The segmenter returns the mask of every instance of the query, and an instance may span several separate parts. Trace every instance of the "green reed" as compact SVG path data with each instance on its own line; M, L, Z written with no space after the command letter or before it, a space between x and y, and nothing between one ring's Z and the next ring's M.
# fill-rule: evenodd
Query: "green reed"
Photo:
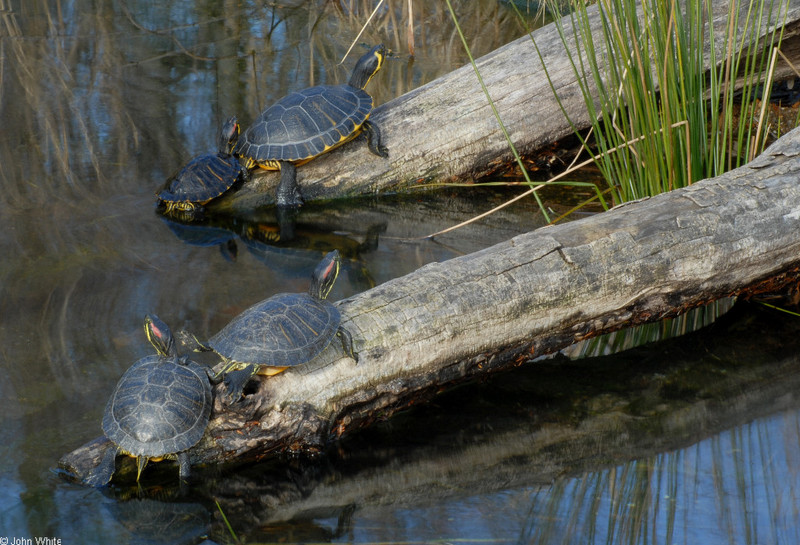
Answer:
M619 203L686 186L702 178L715 176L750 160L764 149L767 131L763 130L763 112L753 100L767 70L773 49L779 47L783 26L774 24L783 11L774 0L752 0L743 6L734 2L721 38L715 38L712 33L713 5L711 0L680 2L673 0L600 0L596 8L587 8L583 2L573 2L573 11L555 22L574 70L591 119L593 146L581 135ZM589 14L596 9L599 21L593 25ZM763 93L768 97L771 81L768 76ZM764 31L770 23L773 30Z

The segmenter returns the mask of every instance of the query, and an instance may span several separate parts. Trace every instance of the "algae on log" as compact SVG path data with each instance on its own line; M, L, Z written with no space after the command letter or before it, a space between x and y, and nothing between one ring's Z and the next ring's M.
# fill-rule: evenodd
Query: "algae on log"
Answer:
M477 178L513 161L508 145L470 65L467 65L374 109L371 120L381 128L384 142L390 150L388 160L372 155L361 137L298 168L298 181L306 201L365 195L410 189L422 182L466 181ZM476 60L481 75L516 148L523 154L532 153L573 133L554 96L548 76L572 122L578 129L588 127L590 119L568 54L554 25L550 24L532 33L541 58L529 35L524 36ZM240 189L208 204L210 209L220 211L242 211L273 203L279 173L260 171ZM790 38L794 39L800 14L800 0L790 0L787 13L773 14L773 25L764 24L756 35L763 36L776 24L786 23L784 49L795 59L800 58L796 47L790 47ZM713 2L714 28L722 34L727 31L730 2ZM598 37L600 20L596 6L589 8L592 27ZM578 51L567 28L569 50L575 55ZM706 43L704 58L709 59L710 44ZM743 13L739 18L739 25L750 19ZM738 7L745 11L749 4L742 2ZM724 51L720 51L715 58L725 59ZM740 41L754 38L749 34Z
M343 356L334 342L316 360L260 381L257 391L231 407L222 406L220 388L206 435L190 454L195 464L253 459L287 449L313 450L333 438L435 394L440 389L469 378L517 365L589 337L641 323L656 321L719 298L740 293L782 274L787 281L795 277L800 261L800 137L799 128L785 136L752 163L713 179L705 180L687 188L621 206L602 214L570 223L544 227L480 251L442 263L435 263L337 303L361 357L358 364ZM81 476L85 451L66 455L59 465Z

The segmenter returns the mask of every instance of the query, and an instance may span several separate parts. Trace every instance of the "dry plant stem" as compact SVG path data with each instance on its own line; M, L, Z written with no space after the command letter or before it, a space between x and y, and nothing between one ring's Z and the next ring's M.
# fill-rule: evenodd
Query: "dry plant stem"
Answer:
M800 72L791 60L785 55L781 49L777 49L778 53L786 64L787 64L794 73L796 76L800 78Z
M754 143L751 147L748 159L750 162L754 159L756 150L761 148L760 141L760 136L766 120L766 116L769 100L766 96L762 96L761 107L756 134L755 133ZM772 52L766 80L763 87L765 91L771 88L773 76L778 53L778 48L772 50Z
M366 28L372 20L378 11L384 0L379 0L375 7L371 13L367 20L361 28L359 32L342 58L339 64L341 64L344 62Z
M413 13L413 0L407 0L408 13L407 40L409 53L411 57L415 57L415 40L414 36Z

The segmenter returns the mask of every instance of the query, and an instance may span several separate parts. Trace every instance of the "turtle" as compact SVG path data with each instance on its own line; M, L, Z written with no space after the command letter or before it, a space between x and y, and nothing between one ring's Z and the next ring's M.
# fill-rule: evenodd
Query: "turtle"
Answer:
M148 460L178 459L180 480L185 480L190 475L190 465L187 450L199 442L208 423L213 401L209 369L178 355L170 328L155 315L147 315L144 321L146 335L158 354L144 357L132 365L119 380L106 406L102 423L103 432L116 448L109 448L98 466L87 479L87 483L101 486L109 482L115 469L115 459L118 454L134 456L137 460L137 483Z
M222 195L237 183L245 181L248 176L248 171L232 153L239 137L240 127L237 119L234 115L224 123L219 133L218 152L199 155L191 160L175 174L167 180L163 187L157 192L158 206L165 214L191 219L195 219L202 216L205 204Z
M183 331L183 340L197 351L213 351L223 359L223 366L215 378L220 381L224 376L230 402L236 402L242 397L244 388L249 379L256 374L267 376L275 375L287 369L310 361L327 347L335 336L340 337L345 354L358 363L358 354L354 351L351 333L341 326L341 316L339 310L326 299L338 275L341 259L337 249L326 255L314 270L310 287L307 293L283 293L275 295L252 306L237 316L204 344L195 337Z
M243 133L234 150L248 169L258 167L268 170L281 170L281 177L276 196L277 206L296 206L302 204L302 197L296 181L296 166L301 165L322 154L354 138L363 131L367 135L369 150L374 154L384 158L388 157L388 149L382 144L380 129L368 120L373 106L373 98L364 90L369 81L381 67L386 55L386 48L379 44L362 56L356 64L346 85L320 85L290 93L262 112L254 122Z

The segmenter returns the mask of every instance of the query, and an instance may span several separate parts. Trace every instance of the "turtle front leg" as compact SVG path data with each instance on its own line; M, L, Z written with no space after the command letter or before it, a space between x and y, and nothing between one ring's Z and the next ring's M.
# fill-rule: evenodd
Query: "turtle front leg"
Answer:
M357 362L359 361L358 354L354 351L352 337L350 333L347 329L340 327L337 332L337 334L340 339L342 343L343 348L345 352L349 357Z
M175 335L182 345L188 349L197 352L208 352L213 351L213 349L199 341L195 335L185 330L179 330Z
M228 392L227 397L228 403L231 404L239 401L243 395L244 388L250 379L257 371L257 366L250 364L241 369L232 371L225 374L224 380L226 388Z
M388 158L388 148L382 144L382 136L378 126L367 120L362 125L362 129L367 137L369 150L376 155L384 158Z
M303 204L303 200L296 179L296 168L292 163L284 161L279 161L281 174L281 178L276 193L276 204L279 206L299 206Z

